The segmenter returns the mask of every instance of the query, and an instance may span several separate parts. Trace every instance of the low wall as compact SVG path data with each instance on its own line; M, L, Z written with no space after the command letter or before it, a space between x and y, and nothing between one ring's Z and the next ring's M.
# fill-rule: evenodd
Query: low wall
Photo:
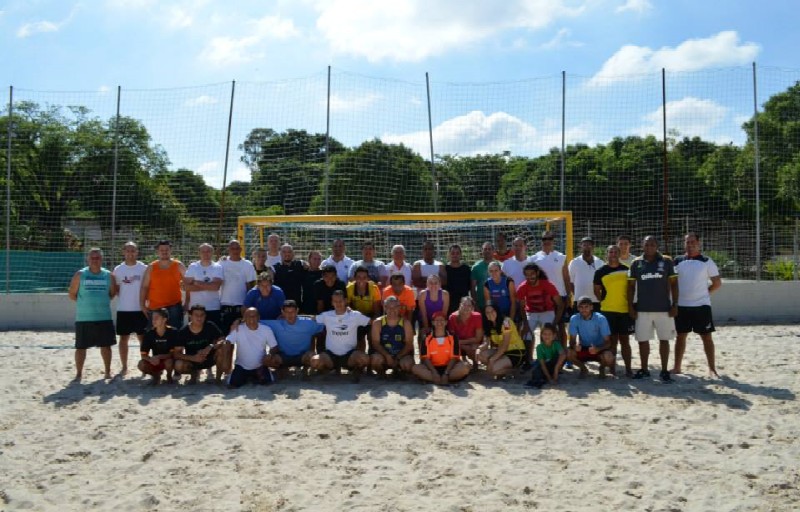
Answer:
M739 281L725 280L721 289L712 296L715 321L718 325L739 324L757 324L800 323L800 282L769 282ZM0 296L0 331L19 330L48 330L71 331L74 327L75 304L64 294L12 294Z

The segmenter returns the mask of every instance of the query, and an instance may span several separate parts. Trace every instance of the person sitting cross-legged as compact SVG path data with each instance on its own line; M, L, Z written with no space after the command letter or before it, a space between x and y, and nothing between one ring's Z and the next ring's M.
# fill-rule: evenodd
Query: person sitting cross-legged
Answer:
M439 311L433 314L432 321L433 329L426 339L422 347L424 351L421 355L421 363L414 365L411 372L421 380L444 385L464 379L470 373L470 366L461 361L459 346L454 337L446 331L447 320L445 311Z

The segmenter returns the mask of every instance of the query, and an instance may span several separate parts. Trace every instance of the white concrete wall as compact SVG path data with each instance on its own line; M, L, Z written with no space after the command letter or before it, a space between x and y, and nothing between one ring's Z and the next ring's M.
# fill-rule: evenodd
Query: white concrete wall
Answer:
M743 323L800 323L800 282L774 282L734 281L723 281L723 287L712 296L715 322L719 325ZM13 294L0 296L0 331L17 330L49 330L72 331L74 327L75 304L64 294Z

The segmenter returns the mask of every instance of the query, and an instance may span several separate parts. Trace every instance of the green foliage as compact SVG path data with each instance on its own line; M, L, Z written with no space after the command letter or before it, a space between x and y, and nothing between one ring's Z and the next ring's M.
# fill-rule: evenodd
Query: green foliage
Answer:
M768 275L773 277L773 279L783 281L790 281L795 279L795 264L793 261L785 260L780 260L776 261L769 261L764 264L764 272Z

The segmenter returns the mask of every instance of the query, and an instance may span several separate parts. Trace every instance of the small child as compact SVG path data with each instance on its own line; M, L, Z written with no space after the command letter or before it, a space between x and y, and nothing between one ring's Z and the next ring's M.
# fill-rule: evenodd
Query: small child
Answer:
M566 358L566 353L560 342L556 341L556 327L551 323L547 323L542 326L540 333L541 342L536 348L536 361L533 366L531 379L524 386L531 387L541 388L544 384L549 383L555 385L558 383L558 378L559 372Z

